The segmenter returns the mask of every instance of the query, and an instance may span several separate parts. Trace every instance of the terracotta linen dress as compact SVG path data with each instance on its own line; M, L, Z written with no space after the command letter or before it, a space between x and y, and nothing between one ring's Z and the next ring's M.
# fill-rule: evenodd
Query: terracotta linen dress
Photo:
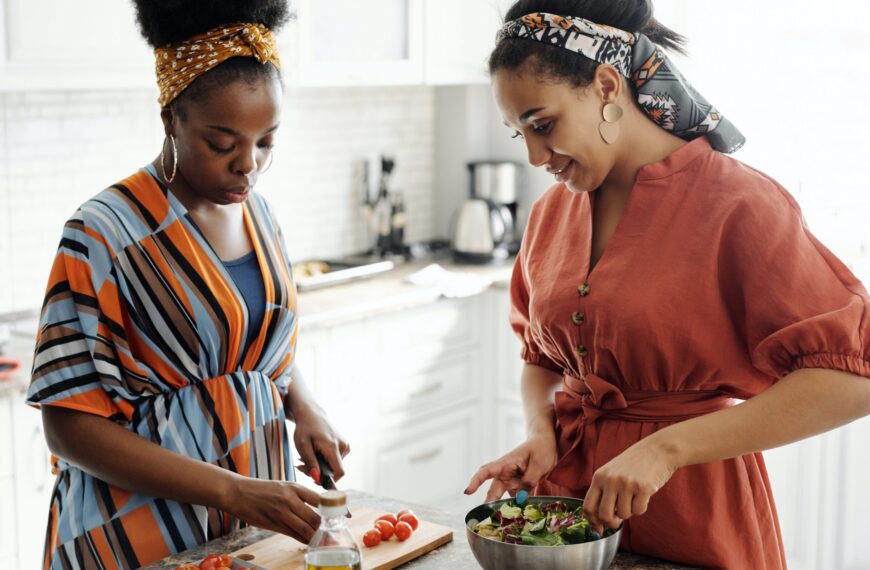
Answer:
M161 447L249 477L276 480L293 480L290 447L283 406L293 364L297 336L296 295L281 232L266 201L255 192L244 204L244 220L262 273L266 302L263 318L252 316L236 283L183 206L169 190L143 169L87 201L66 223L46 292L27 402L35 406L58 406L105 417ZM229 512L130 492L105 482L61 458L54 459L57 477L49 508L44 563L44 569L133 569L240 529L245 524ZM256 321L261 323L252 343L246 343L248 330Z
M715 411L761 393L787 373L806 367L844 370L870 378L870 300L865 289L849 270L808 232L795 200L778 184L760 172L715 151L703 137L686 144L664 160L641 168L623 215L602 257L590 273L593 194L573 194L561 183L550 188L534 206L512 280L511 324L523 343L522 359L564 375L563 387L556 397L559 462L536 492L583 497L595 470L641 439L670 424ZM647 514L626 521L621 547L626 550L704 567L736 569L777 569L786 567L778 519L761 453L683 468L651 499Z

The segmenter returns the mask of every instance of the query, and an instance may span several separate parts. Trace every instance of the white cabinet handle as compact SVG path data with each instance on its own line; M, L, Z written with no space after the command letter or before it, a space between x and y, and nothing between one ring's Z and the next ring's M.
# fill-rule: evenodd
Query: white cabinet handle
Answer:
M443 453L443 447L439 447L430 451L409 458L409 463L420 463L424 462L429 461L437 457Z
M443 382L439 382L430 385L410 394L410 399L418 399L432 394L439 391L443 388Z

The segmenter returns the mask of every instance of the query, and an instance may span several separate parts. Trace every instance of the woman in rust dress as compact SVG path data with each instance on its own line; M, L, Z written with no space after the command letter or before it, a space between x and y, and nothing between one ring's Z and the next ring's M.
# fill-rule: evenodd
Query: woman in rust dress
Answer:
M529 439L506 455L482 467L472 478L468 494L492 478L487 500L520 490L585 498L585 511L596 527L624 525L622 549L703 567L777 569L786 567L777 515L761 452L838 427L870 413L870 300L860 281L808 231L795 199L771 178L725 155L743 145L742 134L684 80L660 48L679 49L682 38L652 19L652 6L646 1L521 0L510 7L490 63L495 98L506 123L525 139L530 163L554 173L557 183L534 205L513 276L511 325L522 340L525 366L521 381Z

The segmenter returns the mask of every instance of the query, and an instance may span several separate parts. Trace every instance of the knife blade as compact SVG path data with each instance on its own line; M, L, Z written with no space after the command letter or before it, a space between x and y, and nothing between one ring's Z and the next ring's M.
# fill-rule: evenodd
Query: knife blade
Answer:
M326 460L318 450L315 454L318 464L318 468L320 472L320 482L322 487L327 490L337 490L333 479L334 473Z

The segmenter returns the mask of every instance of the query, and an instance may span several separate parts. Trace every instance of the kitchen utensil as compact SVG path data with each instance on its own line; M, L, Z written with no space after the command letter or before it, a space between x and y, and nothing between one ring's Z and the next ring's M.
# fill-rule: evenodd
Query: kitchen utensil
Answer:
M321 486L326 490L337 490L333 479L334 475L331 468L326 460L320 452L315 452L316 457L320 474L320 478Z
M466 534L473 553L479 564L486 570L519 570L545 568L549 570L604 570L610 566L616 554L621 534L621 528L611 535L594 541L579 544L558 546L533 546L505 543L479 536L471 528L470 521L480 521L512 499L505 499L484 504L474 508L465 516ZM553 496L538 496L528 498L528 503L543 503L557 501L565 502L569 507L575 508L582 505L583 501L579 499Z
M450 542L453 538L453 533L449 528L426 521L421 520L417 529L406 542L401 542L395 539L383 542L376 547L362 549L364 570L383 570L392 569ZM252 562L270 570L297 570L303 567L305 545L287 536L278 534L231 553L231 556ZM386 511L367 508L354 509L355 517L348 522L348 526L355 538L361 543L362 535L372 528L377 517L383 515Z

